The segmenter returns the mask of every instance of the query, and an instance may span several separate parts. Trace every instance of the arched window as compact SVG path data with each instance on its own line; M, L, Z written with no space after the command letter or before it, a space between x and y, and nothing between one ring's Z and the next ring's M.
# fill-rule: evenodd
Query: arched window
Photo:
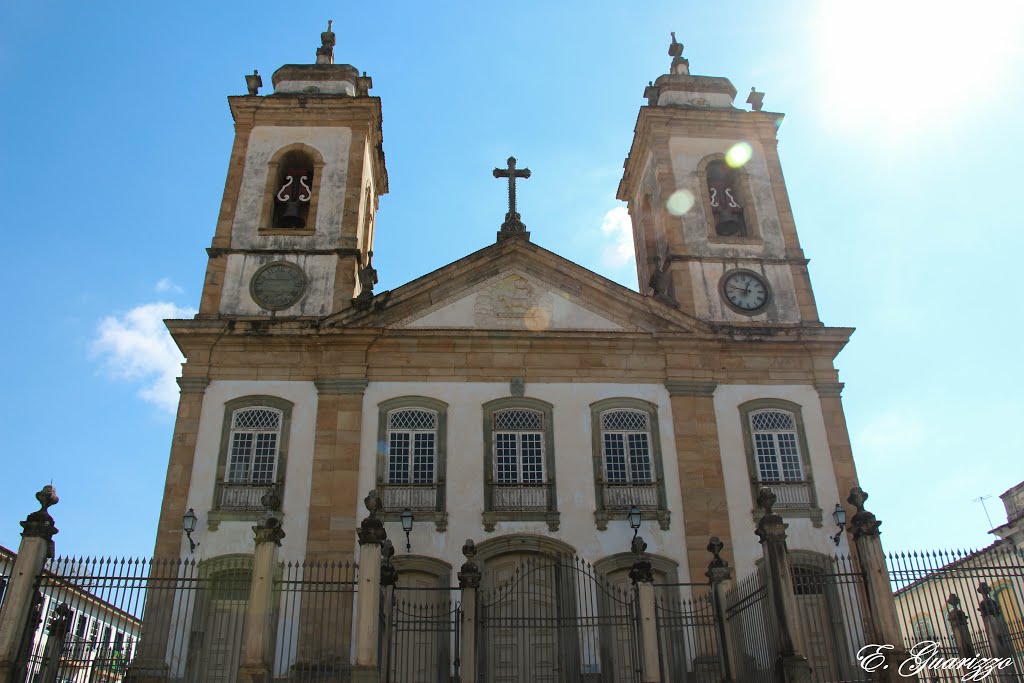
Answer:
M542 401L528 398L509 398L491 402L484 405L485 421L485 501L484 524L486 530L492 531L497 520L547 520L550 530L558 530L558 517L555 497L552 422L552 406Z
M292 403L273 396L250 396L228 401L225 405L225 415L220 450L214 507L209 516L210 523L215 524L224 519L255 520L264 509L261 500L271 487L276 487L279 496L283 496L287 446Z
M417 521L433 520L439 532L447 529L447 515L445 509L445 471L447 404L427 397L408 396L388 400L379 404L377 486L381 493L385 520L397 520L406 508L413 510Z
M715 159L706 166L707 185L715 234L726 237L746 237L748 233L744 215L744 208L741 204L736 171L728 166L724 161Z
M656 514L662 529L669 529L669 514L666 503L657 426L657 405L637 399L618 398L599 401L591 405L591 416L594 433L594 469L597 503L595 515L598 528L603 530L612 516L621 516L634 505Z
M915 641L934 640L937 635L929 616L921 616L914 621L912 625L912 631Z
M293 150L286 153L279 162L274 194L274 205L272 227L283 229L303 229L307 226L313 189L314 164L309 155L299 150Z
M769 488L778 497L774 509L784 516L798 516L809 517L815 526L822 526L822 513L818 505L807 450L807 442L804 430L800 405L791 402L777 399L758 399L741 405L740 409L752 486L752 500L756 500L760 488ZM755 510L755 519L760 513Z

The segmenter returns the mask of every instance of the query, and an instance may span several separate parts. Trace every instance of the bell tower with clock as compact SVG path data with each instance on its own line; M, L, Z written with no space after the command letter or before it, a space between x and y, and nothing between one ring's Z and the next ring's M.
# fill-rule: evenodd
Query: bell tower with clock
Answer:
M783 115L760 110L763 94L752 89L747 101L753 107L751 112L734 107L736 90L727 78L692 75L673 32L668 54L672 57L670 72L648 85L644 94L649 102L640 111L617 198L627 202L633 226L640 291L701 319L713 322L807 324L820 325L803 254L799 244L778 155L776 134Z
M380 99L368 94L373 81L349 64L334 64L335 35L329 24L316 51L316 64L284 65L272 75L273 95L259 95L262 79L257 71L246 77L249 95L228 97L236 129L222 203L212 244L200 308L199 318L316 318L367 302L372 297L374 221L379 196L389 191L382 144Z

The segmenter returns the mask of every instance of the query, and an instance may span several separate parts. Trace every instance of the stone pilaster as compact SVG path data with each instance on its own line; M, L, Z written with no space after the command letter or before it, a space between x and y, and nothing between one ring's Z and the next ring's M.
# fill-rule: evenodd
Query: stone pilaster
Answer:
M641 671L641 683L660 683L661 678L657 632L657 624L652 565L643 555L648 546L641 536L634 536L631 549L637 558L628 574L636 590L636 603L640 627Z
M727 562L721 558L720 554L725 546L718 537L712 537L707 545L707 549L713 556L704 575L709 579L711 590L711 596L720 646L720 656L722 683L732 683L735 669L734 657L736 652L732 639L732 632L727 627L726 602L726 590L732 578L732 571Z
M23 528L22 539L9 581L0 613L0 683L14 683L16 676L16 666L23 633L31 613L36 580L42 572L46 559L53 556L53 536L59 532L47 509L58 503L59 499L53 486L48 485L35 494L41 509L32 513L21 523Z
M359 464L363 393L368 383L363 379L325 379L314 382L319 394L317 410L312 482L307 539L307 560L343 560L351 558L355 544L355 512L359 498L357 488Z
M727 544L731 542L726 493L718 439L717 424L713 396L717 384L713 382L669 380L666 385L670 395L676 452L682 497L683 532L690 578L702 576L706 568L703 558L709 536L717 536Z
M844 385L839 382L820 382L815 385L819 398L826 432L826 436L832 460L838 491L849 491L858 485L857 473L852 454L850 439L843 409L841 395ZM828 365L831 366L831 359L827 359Z
M776 666L781 683L811 683L811 670L800 640L796 599L793 591L791 570L786 542L786 530L788 526L781 516L771 511L777 497L768 489L761 489L757 502L764 511L755 531L762 546L767 577L768 594L776 620L778 631L779 652Z
M183 533L182 520L187 508L187 497L190 486L203 399L210 380L200 377L182 377L177 380L181 392L169 460L154 552L154 558L179 558Z

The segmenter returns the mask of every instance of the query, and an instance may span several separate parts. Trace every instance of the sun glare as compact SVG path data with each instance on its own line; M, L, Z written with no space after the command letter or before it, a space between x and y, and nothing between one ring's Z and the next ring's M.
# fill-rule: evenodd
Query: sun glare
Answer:
M815 54L826 120L844 127L876 127L881 123L898 135L947 119L951 115L997 97L1000 89L1007 86L1013 64L1020 58L1019 36L1024 24L1024 3L1019 0L983 0L971 3L942 0L864 0L858 3L822 2L813 26L816 38Z

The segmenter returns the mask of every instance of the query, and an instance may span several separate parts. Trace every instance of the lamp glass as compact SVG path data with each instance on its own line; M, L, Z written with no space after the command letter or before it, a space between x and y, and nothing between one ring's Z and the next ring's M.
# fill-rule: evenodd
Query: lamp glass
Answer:
M186 533L190 533L194 531L196 527L198 519L193 509L190 507L183 517L183 529Z
M834 522L838 525L845 525L846 521L846 512L840 504L836 504L836 506L832 516L833 516Z
M403 531L408 532L412 530L414 518L413 512L407 507L402 513L401 520Z
M630 509L628 516L629 524L632 529L639 529L642 521L642 514L640 509L634 504Z

